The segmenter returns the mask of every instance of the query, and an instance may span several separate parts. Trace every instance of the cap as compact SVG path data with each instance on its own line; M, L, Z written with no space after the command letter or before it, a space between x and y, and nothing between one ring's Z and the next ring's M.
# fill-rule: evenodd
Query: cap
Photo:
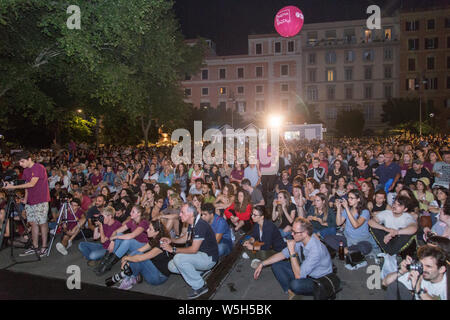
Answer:
M423 183L428 187L430 183L430 182L429 178L425 177L423 177L417 180L420 181Z

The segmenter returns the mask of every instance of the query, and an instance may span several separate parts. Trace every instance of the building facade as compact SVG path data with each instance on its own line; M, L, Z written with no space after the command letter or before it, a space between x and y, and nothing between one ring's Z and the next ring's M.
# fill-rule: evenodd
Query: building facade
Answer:
M320 118L328 129L333 129L338 113L343 110L360 109L365 115L365 128L374 130L386 127L381 121L382 105L391 97L398 97L400 93L400 25L398 17L383 17L381 30L367 30L365 20L356 20L325 23L305 24L302 30L297 36L290 38L283 38L277 34L253 35L248 37L248 55L218 56L214 54L213 43L209 42L211 52L204 61L204 66L199 74L188 77L182 84L185 90L186 100L196 107L234 107L246 121L253 121L259 116L272 113L282 113L287 120L298 103L303 102L311 106L320 113Z
M400 15L401 36L400 43L400 96L407 98L420 98L423 108L423 120L428 120L441 128L446 127L448 132L449 125L450 109L450 7L442 8L401 10ZM441 115L437 119L430 119L430 114L434 115L436 111Z

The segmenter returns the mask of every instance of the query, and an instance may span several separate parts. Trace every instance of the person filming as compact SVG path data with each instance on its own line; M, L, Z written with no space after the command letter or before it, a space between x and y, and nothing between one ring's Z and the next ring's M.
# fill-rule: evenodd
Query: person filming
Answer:
M26 250L21 256L31 255L37 253L42 257L47 255L48 249L47 244L49 231L47 222L48 216L50 197L49 187L47 173L45 167L42 165L33 161L29 152L25 151L21 151L16 154L15 157L19 162L19 164L24 170L22 178L25 180L25 184L16 185L8 184L3 188L7 190L25 189L25 195L24 199L27 221L32 225L32 247ZM42 246L39 250L39 231L42 236Z

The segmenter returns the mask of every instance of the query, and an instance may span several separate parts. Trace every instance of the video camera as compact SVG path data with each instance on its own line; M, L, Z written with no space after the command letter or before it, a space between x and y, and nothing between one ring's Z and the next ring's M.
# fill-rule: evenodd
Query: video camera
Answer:
M25 183L25 181L23 180L19 180L16 171L12 170L8 170L0 174L0 188L3 188L7 186L7 183L11 184L15 186Z

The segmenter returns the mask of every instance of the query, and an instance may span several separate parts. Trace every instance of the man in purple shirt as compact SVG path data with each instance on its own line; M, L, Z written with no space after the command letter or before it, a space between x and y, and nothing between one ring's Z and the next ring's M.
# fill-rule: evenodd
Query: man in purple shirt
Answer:
M4 188L8 190L21 189L25 189L25 193L24 202L26 203L25 208L27 216L27 220L32 226L32 238L33 246L24 252L21 256L31 255L37 253L42 257L47 255L48 250L47 246L48 232L48 225L47 221L48 215L50 196L48 180L46 169L40 164L33 161L30 153L26 151L23 151L16 154L15 158L19 161L19 165L24 168L23 177L26 183L16 186L8 185ZM39 231L41 232L42 238L42 247L39 251Z

